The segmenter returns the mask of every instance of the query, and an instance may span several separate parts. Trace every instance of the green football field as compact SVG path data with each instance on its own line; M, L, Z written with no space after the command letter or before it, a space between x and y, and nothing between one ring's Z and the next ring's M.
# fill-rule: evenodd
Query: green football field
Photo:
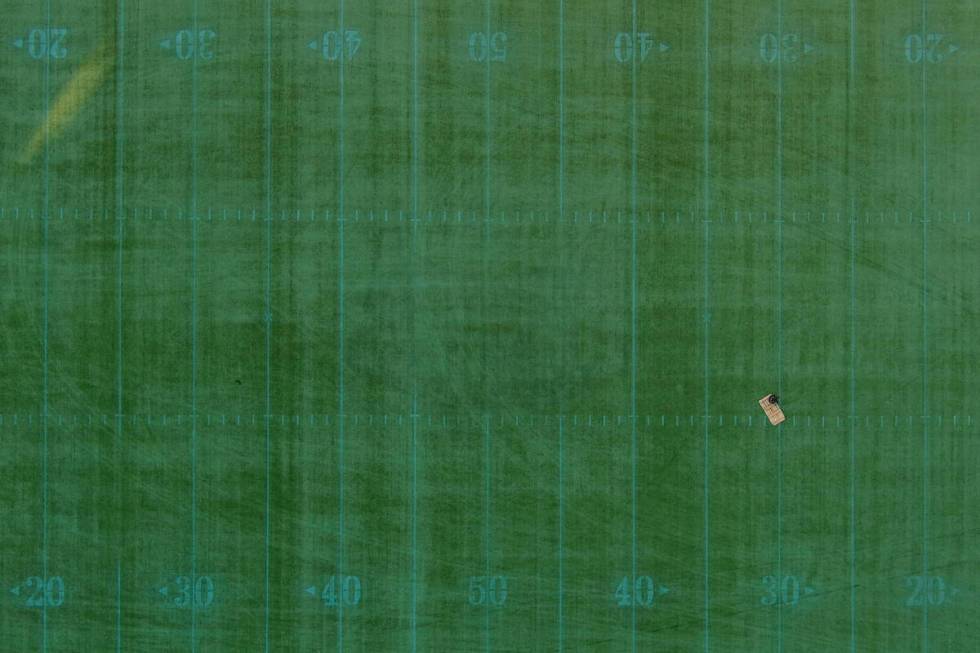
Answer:
M977 650L980 627L980 393L976 386L980 364L980 8L973 0L548 0L90 0L5 0L0 36L0 650L13 652L312 651L465 653L470 651L965 652ZM757 402L777 393L787 420L771 426Z

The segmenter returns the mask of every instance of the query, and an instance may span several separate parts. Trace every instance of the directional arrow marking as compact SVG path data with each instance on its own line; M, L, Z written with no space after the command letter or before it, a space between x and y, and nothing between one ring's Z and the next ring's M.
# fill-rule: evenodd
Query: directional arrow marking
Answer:
M9 591L16 596L20 596L20 590L21 590L20 586L16 586Z
M805 594L808 595L815 593L815 592L814 588L807 586L809 587L805 587Z
M806 43L804 45L804 54L808 54L814 50L815 48L816 47L810 44Z
M318 48L318 44L316 40L312 40L307 46L309 49L313 50L317 50Z
M19 48L17 49L23 48L24 42L25 41L21 38L17 38L13 43L14 47Z
M171 47L171 40L169 39L163 39L160 44L163 49L170 49Z
M159 593L164 596L167 596L169 592L168 588L165 586L158 589Z
M669 50L670 49L670 45L666 43L660 43L659 46L659 51L661 52L665 52Z
M665 586L661 586L657 589L661 595L665 595L669 593L669 588Z
M304 592L310 595L315 597L316 595L316 587L314 586L310 586L304 590Z

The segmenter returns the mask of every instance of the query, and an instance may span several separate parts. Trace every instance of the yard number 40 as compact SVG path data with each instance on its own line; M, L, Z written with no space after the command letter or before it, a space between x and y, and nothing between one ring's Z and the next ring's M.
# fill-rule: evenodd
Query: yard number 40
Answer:
M652 607L656 599L657 589L651 576L638 576L631 585L629 577L624 576L617 587L614 596L619 607L628 607L634 605L646 608Z

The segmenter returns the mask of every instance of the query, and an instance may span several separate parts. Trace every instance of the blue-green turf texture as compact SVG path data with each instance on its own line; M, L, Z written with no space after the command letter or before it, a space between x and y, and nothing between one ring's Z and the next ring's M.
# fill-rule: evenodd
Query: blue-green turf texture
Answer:
M546 0L90 0L4 0L0 41L0 651L461 652L471 651L974 652L980 630L978 376L980 214L980 9L973 0ZM779 395L788 421L771 427L756 402L771 391Z

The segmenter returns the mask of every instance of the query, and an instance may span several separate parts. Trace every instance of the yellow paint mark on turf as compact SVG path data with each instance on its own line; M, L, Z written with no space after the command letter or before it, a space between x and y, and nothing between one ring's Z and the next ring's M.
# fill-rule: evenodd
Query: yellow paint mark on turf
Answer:
M61 91L50 108L44 121L34 133L21 155L20 162L26 164L34 160L44 147L46 139L49 142L54 139L70 125L80 111L103 82L114 63L114 56L112 45L108 43L103 45L82 64Z

